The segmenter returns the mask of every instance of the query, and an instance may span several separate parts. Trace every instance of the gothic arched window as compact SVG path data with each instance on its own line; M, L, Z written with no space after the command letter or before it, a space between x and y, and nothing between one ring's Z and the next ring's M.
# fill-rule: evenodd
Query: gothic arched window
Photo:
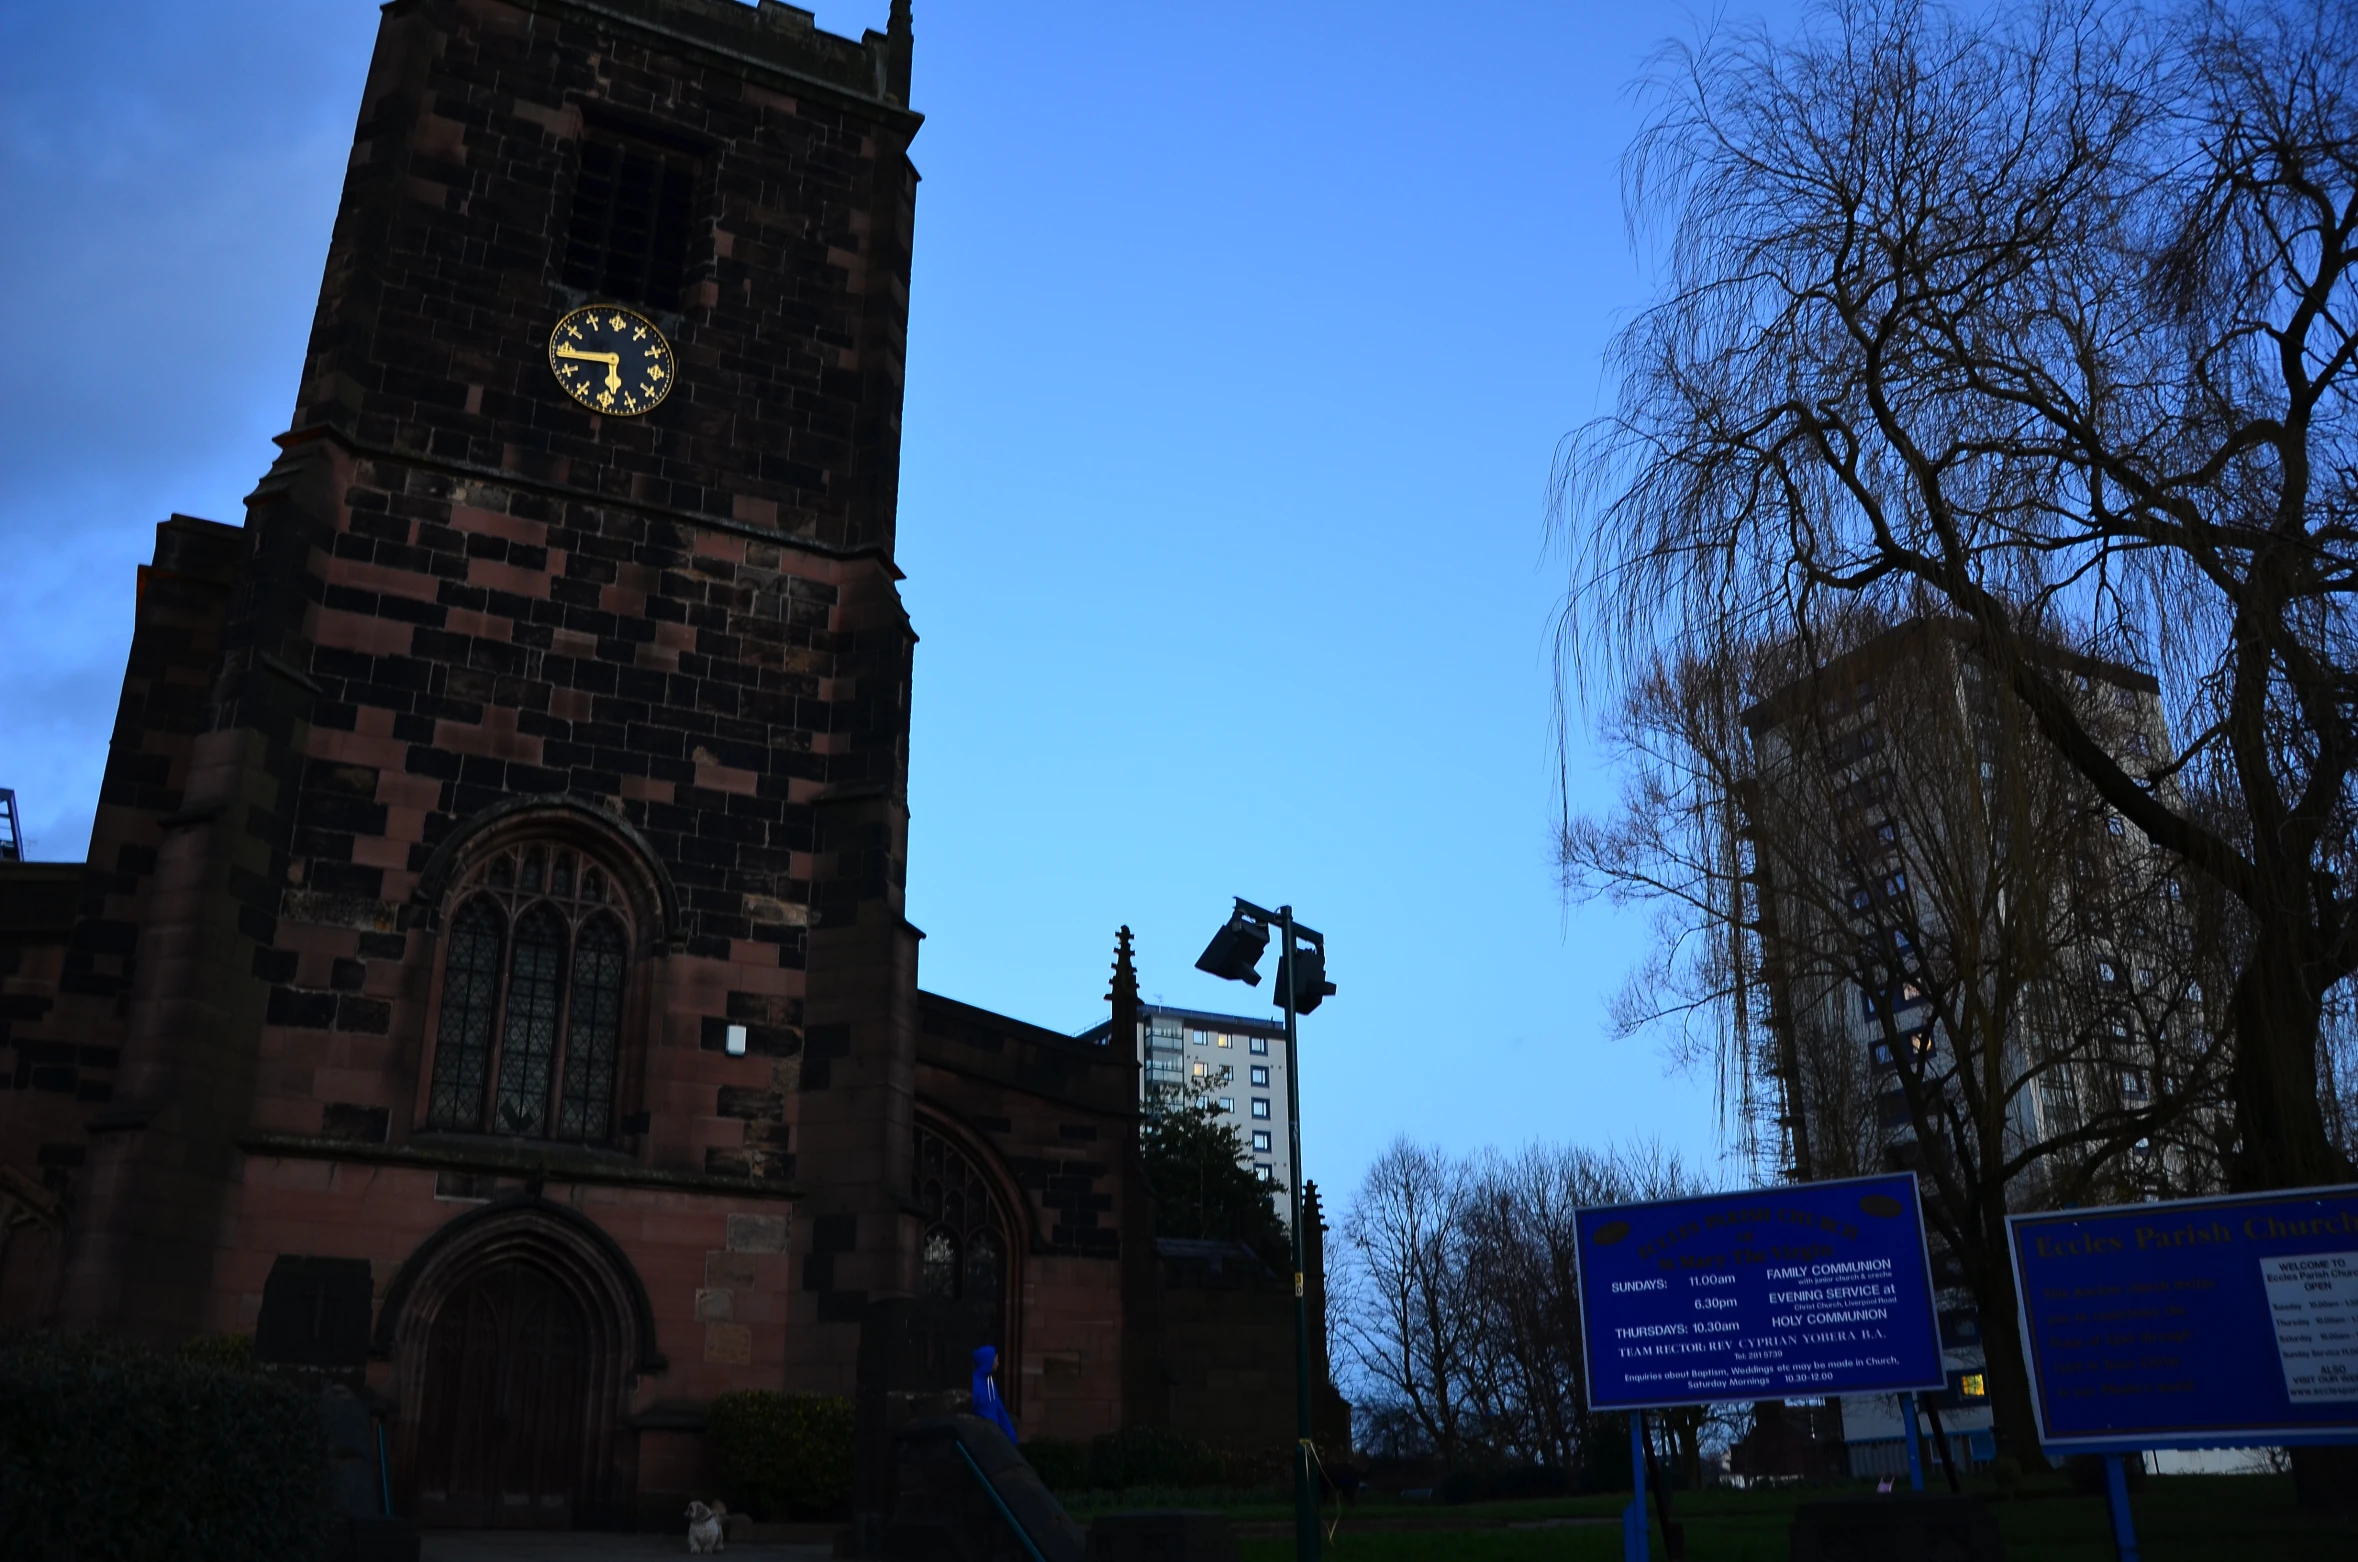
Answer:
M602 1143L612 1136L622 1006L629 942L611 881L603 869L570 849L525 843L501 850L476 874L452 919L428 1109L428 1127Z
M1005 1336L1009 1315L1010 1265L1009 1224L993 1188L973 1161L951 1141L920 1123L915 1130L916 1193L926 1220L920 1246L922 1291L928 1301L957 1304L975 1343L993 1344L1010 1363L1002 1372L1002 1392L1012 1385L1012 1341Z

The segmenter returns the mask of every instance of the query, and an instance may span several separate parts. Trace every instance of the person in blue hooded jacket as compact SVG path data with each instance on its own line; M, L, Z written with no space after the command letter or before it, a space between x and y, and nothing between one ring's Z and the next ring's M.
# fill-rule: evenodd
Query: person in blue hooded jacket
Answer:
M972 1398L974 1414L997 1425L1006 1435L1011 1444L1019 1442L1015 1427L998 1392L994 1379L996 1356L995 1347L985 1345L973 1352Z

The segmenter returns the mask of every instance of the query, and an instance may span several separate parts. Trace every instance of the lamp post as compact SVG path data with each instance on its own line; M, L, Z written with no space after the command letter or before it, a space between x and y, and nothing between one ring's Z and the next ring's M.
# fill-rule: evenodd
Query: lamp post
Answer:
M1234 913L1196 962L1197 967L1221 978L1258 985L1257 963L1273 928L1280 939L1276 998L1284 1014L1288 1106L1290 1231L1292 1236L1297 1428L1294 1464L1298 1562L1318 1562L1322 1548L1312 1450L1312 1381L1306 1294L1298 1076L1298 1014L1313 1009L1336 988L1324 978L1324 935L1294 922L1290 905L1272 912L1237 897Z

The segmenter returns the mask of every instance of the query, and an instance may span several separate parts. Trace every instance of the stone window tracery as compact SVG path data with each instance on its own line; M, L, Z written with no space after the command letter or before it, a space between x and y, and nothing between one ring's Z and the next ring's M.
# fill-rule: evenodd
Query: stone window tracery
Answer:
M621 899L604 869L572 848L527 842L503 848L478 870L452 918L427 1115L428 1127L602 1143L612 1138L622 1007L630 947Z
M981 1170L950 1140L921 1123L915 1129L916 1194L926 1221L920 1249L922 1291L928 1301L960 1304L979 1342L992 1344L1006 1352L1010 1343L1005 1337L1010 1269L1009 1227L1000 1202Z

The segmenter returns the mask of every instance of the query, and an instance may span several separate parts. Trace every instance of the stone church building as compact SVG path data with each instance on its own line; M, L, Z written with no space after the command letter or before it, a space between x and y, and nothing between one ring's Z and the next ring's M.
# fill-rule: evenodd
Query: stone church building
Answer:
M711 1484L702 1410L732 1388L856 1394L870 1429L902 1400L963 1382L973 1344L1001 1346L1006 1396L1027 1438L1163 1423L1239 1449L1291 1443L1291 1287L1236 1252L1154 1239L1137 1147L1136 982L1121 951L1110 1045L1095 1045L919 990L919 932L904 918L913 649L893 557L915 174L909 11L854 42L771 0L394 0L385 7L290 426L237 526L174 515L139 575L136 625L87 865L0 863L0 1318L154 1337L278 1328L281 1352L360 1360L387 1413L397 1500L429 1523L629 1524Z

